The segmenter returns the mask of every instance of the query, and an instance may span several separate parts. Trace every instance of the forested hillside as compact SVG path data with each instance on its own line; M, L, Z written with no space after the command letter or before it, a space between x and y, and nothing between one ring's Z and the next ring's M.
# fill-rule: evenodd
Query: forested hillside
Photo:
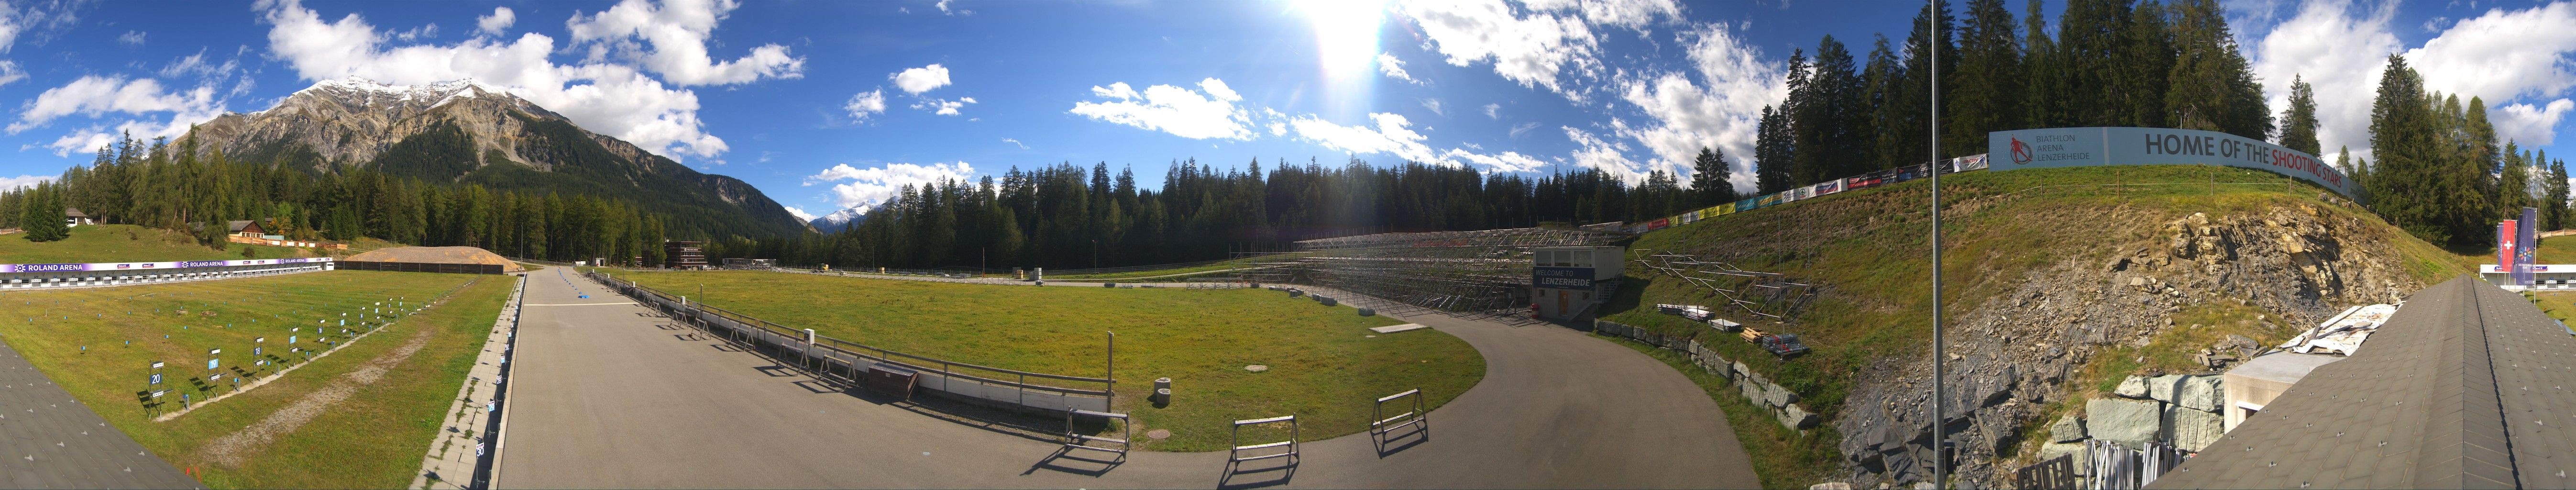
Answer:
M1237 170L1184 161L1174 163L1160 190L1138 188L1131 170L1112 174L1105 163L1086 168L1068 164L1025 171L1014 168L997 180L953 181L902 190L896 198L869 211L867 220L843 233L768 240L734 240L714 245L713 255L783 258L789 263L902 268L989 264L993 267L1092 267L1095 250L1101 266L1168 263L1223 258L1238 246L1280 248L1295 240L1390 231L1464 230L1536 226L1540 222L1587 223L1668 215L1715 198L1693 194L1667 173L1654 173L1638 187L1596 170L1533 177L1411 163L1380 167L1355 159L1339 166L1252 162Z
M230 160L218 150L201 159L188 141L175 144L127 140L116 149L101 148L92 164L67 170L60 181L0 194L0 227L18 227L34 216L54 212L45 219L60 220L57 204L77 208L103 223L126 223L196 233L201 243L219 249L228 247L222 237L228 220L261 220L266 230L298 239L345 241L367 236L416 245L468 245L518 257L571 260L639 256L658 261L666 219L628 202L564 193L498 190L471 183L426 182L355 167L327 174L267 162Z

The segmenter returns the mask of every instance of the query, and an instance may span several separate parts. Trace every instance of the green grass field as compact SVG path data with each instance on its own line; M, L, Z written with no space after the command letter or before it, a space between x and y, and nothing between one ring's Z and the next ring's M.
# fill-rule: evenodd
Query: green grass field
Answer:
M150 450L216 488L391 488L407 486L513 283L506 276L338 271L205 282L0 294L0 337L63 388ZM340 314L387 299L415 305L446 295L445 304L396 323L271 382L165 422L150 422L141 399L150 361L163 361L167 408L175 409L181 392L198 401L228 391L229 381L203 384L208 349L219 348L228 379L235 367L262 377L281 366L256 366L251 355L254 337L265 337L265 360L300 362L300 356L287 352L290 334L305 348L323 348L311 335L319 320L337 341ZM421 337L425 346L300 425L219 455L212 443L270 418L282 409L336 385L353 385L344 375ZM227 453L241 464L225 464Z
M1257 267L1257 263L1264 262L1291 260L1306 253L1297 253L1266 255L1259 258L1202 265L1124 272L1093 274L1047 274L1047 280L1085 281L1175 282L1184 281L1198 277L1232 276L1249 271L1236 270Z
M1268 290L1127 289L1007 286L833 277L750 271L617 273L618 277L792 328L813 328L820 334L900 352L1007 369L1092 377L1104 375L1105 331L1118 332L1116 409L1135 416L1140 449L1171 451L1221 450L1228 442L1229 420L1298 414L1306 441L1357 432L1366 426L1372 399L1421 386L1434 404L1445 403L1480 381L1485 370L1481 356L1463 341L1430 328L1375 336L1365 328L1400 323L1383 317L1361 317L1349 305L1331 307ZM1174 404L1155 409L1144 397L1158 377L1174 378ZM1173 431L1168 441L1143 438L1151 428ZM1269 365L1268 372L1247 372L1245 365Z
M71 228L68 239L50 242L30 242L23 233L0 234L0 263L78 263L132 261L162 261L244 259L243 251L249 250L252 258L286 258L319 256L307 249L233 243L224 251L196 244L192 238L174 231L131 225L84 225Z

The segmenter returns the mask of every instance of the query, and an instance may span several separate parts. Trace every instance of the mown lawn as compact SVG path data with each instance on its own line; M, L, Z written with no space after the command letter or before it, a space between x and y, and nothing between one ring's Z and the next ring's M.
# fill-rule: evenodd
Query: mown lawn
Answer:
M1365 328L1401 323L1381 316L1360 317L1351 306L1329 306L1267 290L1122 289L985 285L835 277L752 271L618 273L618 277L768 321L889 350L999 368L1092 377L1106 374L1107 332L1117 332L1117 409L1134 415L1141 449L1168 451L1224 450L1232 420L1296 414L1306 441L1357 432L1365 428L1373 397L1424 387L1434 405L1448 401L1477 383L1485 372L1481 356L1463 341L1430 328L1378 336ZM1158 409L1146 400L1153 378L1173 377L1174 404ZM1151 428L1173 431L1168 441L1143 438ZM1244 367L1267 365L1267 372L1247 372Z
M235 280L77 290L0 293L0 338L86 405L150 450L216 488L394 488L408 485L512 284L507 276L337 271ZM165 409L176 409L182 392L199 401L228 392L230 381L204 382L207 349L218 348L228 379L236 367L260 377L302 360L288 350L291 335L302 349L328 349L312 337L318 321L336 342L344 312L354 329L378 303L416 305L445 296L446 304L403 319L343 349L262 386L164 422L151 422L141 400L150 361L164 361ZM218 463L207 451L210 442L258 423L278 410L342 379L342 375L403 345L424 329L432 331L424 348L299 428L252 447L238 467ZM251 354L255 337L265 337L263 357L271 366L257 366Z
M136 261L164 261L310 257L319 256L307 249L233 243L226 250L218 250L195 243L192 237L174 231L131 225L84 225L71 228L68 239L49 242L30 242L24 233L0 234L0 263L80 263Z

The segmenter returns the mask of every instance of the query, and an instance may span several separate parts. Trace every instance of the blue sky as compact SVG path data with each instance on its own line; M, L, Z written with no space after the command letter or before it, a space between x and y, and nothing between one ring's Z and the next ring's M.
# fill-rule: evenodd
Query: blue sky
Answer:
M83 162L108 134L172 135L223 112L255 112L320 80L359 76L390 84L420 84L468 77L507 88L582 124L706 171L741 177L800 212L821 214L882 199L898 185L1066 162L1134 168L1145 185L1157 185L1170 161L1186 158L1223 165L1356 157L1383 164L1410 159L1507 173L1597 167L1634 178L1651 169L1677 170L1702 145L1725 151L1745 188L1753 122L1762 106L1778 103L1784 58L1828 33L1864 52L1877 32L1901 42L1919 3L1846 1L1672 2L1662 0L1389 2L709 2L628 0L521 2L15 2L0 12L0 100L11 101L0 175L25 184ZM2226 2L2237 35L2280 109L2291 74L2303 75L2319 88L2325 145L2367 155L2367 105L2385 54L2406 51L2434 89L2485 96L2504 135L2570 157L2576 146L2560 141L2576 80L2576 4L2522 1L2392 3L2282 0Z

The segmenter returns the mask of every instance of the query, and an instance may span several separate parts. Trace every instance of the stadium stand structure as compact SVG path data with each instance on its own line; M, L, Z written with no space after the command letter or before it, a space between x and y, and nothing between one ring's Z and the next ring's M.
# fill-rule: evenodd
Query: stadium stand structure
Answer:
M1295 283L1316 284L1427 308L1451 311L1481 311L1525 307L1531 294L1534 247L1607 246L1626 241L1634 236L1624 233L1536 227L1471 231L1387 233L1298 241L1295 245L1298 252L1311 252L1280 260L1255 263L1256 267L1241 273L1241 277L1256 284Z

